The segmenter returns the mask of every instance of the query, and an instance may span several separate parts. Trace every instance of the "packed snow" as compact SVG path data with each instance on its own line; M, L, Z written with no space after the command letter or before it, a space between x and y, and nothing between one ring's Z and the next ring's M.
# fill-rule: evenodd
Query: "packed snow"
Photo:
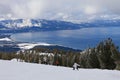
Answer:
M18 44L19 48L24 49L30 49L35 47L36 46L42 45L43 46L50 46L50 44L44 43L22 43Z
M10 61L16 62L20 62L22 60L18 59L15 58Z
M6 61L0 60L0 80L119 80L120 78L120 71L114 70L107 70L91 69L86 69L72 70L72 68L61 67L57 66L45 65L38 64L34 64L22 62L17 62L14 60L10 61Z

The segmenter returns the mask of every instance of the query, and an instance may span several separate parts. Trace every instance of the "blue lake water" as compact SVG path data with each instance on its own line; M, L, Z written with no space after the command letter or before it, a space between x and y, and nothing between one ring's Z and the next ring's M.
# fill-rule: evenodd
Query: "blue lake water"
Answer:
M40 32L34 32L24 33L20 33L14 34L10 37L13 37L11 38L17 41L28 42L43 42L53 44L64 45L62 46L70 47L76 49L84 49L90 47L95 47L99 42L104 40L110 37L111 38L112 38L116 45L119 46L120 46L120 28L118 27L100 27L102 28L98 27L100 28L84 28L76 30L68 30L56 31Z

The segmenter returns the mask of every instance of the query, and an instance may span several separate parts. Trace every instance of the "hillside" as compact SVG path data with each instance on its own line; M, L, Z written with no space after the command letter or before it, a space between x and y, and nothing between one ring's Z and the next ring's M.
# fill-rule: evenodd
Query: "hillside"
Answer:
M37 64L33 64L17 62L15 60L11 61L6 61L0 60L0 80L118 80L120 77L120 71L112 70L107 70L91 69L79 69L79 71L75 70L76 71L72 70L72 68L58 67L46 65Z
M43 48L47 50L48 49L52 50L55 49L63 50L67 51L71 50L69 51L76 51L77 52L82 50L78 50L67 47L62 46L53 44L43 43L42 42L40 43L41 42L35 43L21 42L16 41L11 38L10 35L5 35L1 34L0 37L0 52L16 52L20 50L22 50L26 49L24 50L28 49L26 50L30 49Z

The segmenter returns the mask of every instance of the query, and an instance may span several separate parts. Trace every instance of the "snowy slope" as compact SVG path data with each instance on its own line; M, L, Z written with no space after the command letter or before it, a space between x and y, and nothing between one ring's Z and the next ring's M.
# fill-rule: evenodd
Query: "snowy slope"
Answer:
M4 61L0 60L0 80L119 80L120 78L120 71L112 70L107 70L91 69L80 69L79 71L75 70L76 71L72 70L72 68L58 67L46 65L37 64L33 64L17 62L13 60L14 61Z

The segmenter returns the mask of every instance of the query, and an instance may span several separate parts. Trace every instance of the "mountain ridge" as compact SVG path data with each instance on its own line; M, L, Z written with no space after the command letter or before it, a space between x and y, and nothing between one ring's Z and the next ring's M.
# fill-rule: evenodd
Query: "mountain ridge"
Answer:
M10 19L8 20L1 20L0 23L0 33L14 33L29 32L34 32L45 31L49 31L64 30L72 30L84 28L99 27L119 27L120 25L120 19L98 19L87 22L83 22L77 23L65 21L53 20L37 19L16 19L14 20Z
M18 19L14 20L4 20L0 21L0 32L6 33L23 32L39 31L48 31L59 30L74 29L79 29L80 27L79 28L78 24L70 23L72 22L59 21L55 20L51 20L37 19L38 20L32 19Z

